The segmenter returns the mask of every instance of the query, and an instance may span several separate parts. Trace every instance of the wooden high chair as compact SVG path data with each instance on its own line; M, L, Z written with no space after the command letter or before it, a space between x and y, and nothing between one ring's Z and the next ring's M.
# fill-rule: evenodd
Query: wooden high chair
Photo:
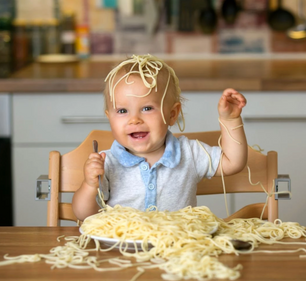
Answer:
M49 157L49 163L50 197L48 204L47 226L55 226L59 225L60 220L68 220L77 221L72 209L71 203L61 203L59 197L60 193L70 192L75 192L80 186L83 180L83 166L90 153L94 151L92 141L97 139L99 147L99 151L109 149L113 141L113 137L111 131L104 131L94 130L88 136L76 149L66 154L62 155L57 151L51 151ZM273 192L278 175L277 154L275 151L270 151L265 155L249 147L248 156L248 165L251 170L253 183L260 181L267 190L270 195ZM225 181L226 193L251 192L263 192L262 188L258 185L254 186L250 184L247 167L244 170L235 175L225 177ZM214 177L209 180L202 180L198 185L197 195L216 194L223 193L223 187L221 177ZM249 205L236 212L226 219L227 220L234 218L241 218L260 217L264 203L258 203ZM220 131L213 131L209 132L203 132L174 134L177 136L184 135L191 139L197 139L211 145L217 145ZM268 200L268 205L265 210L263 218L273 222L278 216L278 202L273 194Z

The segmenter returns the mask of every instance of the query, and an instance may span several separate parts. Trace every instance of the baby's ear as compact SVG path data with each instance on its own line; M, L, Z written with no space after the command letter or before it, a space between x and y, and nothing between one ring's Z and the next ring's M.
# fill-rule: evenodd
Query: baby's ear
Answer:
M174 125L178 117L181 110L181 104L180 102L176 102L172 107L170 111L170 121L169 125L172 126Z

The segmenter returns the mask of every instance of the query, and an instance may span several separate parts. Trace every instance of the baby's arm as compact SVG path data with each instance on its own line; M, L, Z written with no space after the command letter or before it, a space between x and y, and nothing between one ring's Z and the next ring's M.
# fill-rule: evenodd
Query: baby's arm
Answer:
M223 153L222 162L220 163L215 175L220 177L221 173L221 168L220 164L222 164L222 167L224 175L231 175L240 172L245 166L247 162L248 147L246 138L241 117L240 115L243 107L246 105L246 101L245 97L234 89L226 89L223 93L218 105L219 117L220 124L222 137L221 140L221 145Z
M100 208L96 202L96 196L98 192L97 190L99 186L99 182L98 177L100 174L102 178L104 174L104 167L105 153L100 154L96 153L90 153L89 157L84 166L84 180L81 186L75 193L73 197L72 204L73 211L76 216L79 220L83 220L87 217L96 213L97 213Z

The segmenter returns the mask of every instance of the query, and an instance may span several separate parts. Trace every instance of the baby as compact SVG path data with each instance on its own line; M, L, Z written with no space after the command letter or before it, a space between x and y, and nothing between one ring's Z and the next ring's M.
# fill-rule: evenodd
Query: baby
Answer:
M102 206L97 195L99 183L98 176L102 177L102 193L105 201L111 206L118 204L124 206L129 206L140 210L153 209L174 211L187 206L196 206L196 197L197 183L205 177L221 176L221 168L224 175L229 175L239 172L245 167L247 160L247 143L240 115L243 107L247 104L243 95L233 89L225 89L219 101L218 108L221 131L221 142L222 152L219 146L211 147L204 143L189 139L184 136L177 138L169 131L169 127L174 125L182 111L182 98L180 94L179 81L172 68L160 59L150 55L139 56L135 55L121 63L110 72L106 79L107 83L104 93L105 97L105 113L109 120L112 132L115 140L109 150L99 153L91 153L84 167L85 178L81 186L75 193L73 199L73 211L79 220L84 220L87 216L97 213Z

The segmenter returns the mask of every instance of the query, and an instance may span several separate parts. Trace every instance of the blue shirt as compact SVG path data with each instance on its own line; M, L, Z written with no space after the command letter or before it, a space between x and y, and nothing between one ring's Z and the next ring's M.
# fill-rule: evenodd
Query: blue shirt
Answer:
M145 158L136 156L130 153L121 145L115 140L111 149L106 151L105 169L105 173L102 184L103 186L102 191L106 200L111 207L117 204L124 206L129 206L141 210L157 207L160 211L165 210L174 211L185 207L189 205L196 206L196 193L197 183L204 177L212 177L215 173L219 163L221 152L220 147L211 147L203 143L199 145L196 140L190 140L183 136L175 138L169 130L166 137L165 150L163 156L150 168Z

